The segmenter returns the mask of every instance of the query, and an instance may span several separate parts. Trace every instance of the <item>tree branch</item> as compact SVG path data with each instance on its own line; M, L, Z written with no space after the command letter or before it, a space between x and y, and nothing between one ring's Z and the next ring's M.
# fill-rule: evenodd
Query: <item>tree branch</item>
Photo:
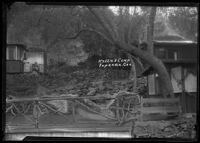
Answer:
M43 8L41 12L37 22L36 23L35 27L39 27L40 26L41 20L45 10L45 6L43 6Z
M156 11L157 7L152 7L150 13L148 27L147 32L147 36L148 50L152 55L153 53L153 43L154 29L154 22L156 14Z
M91 13L95 16L104 29L109 36L112 40L113 42L116 38L116 34L111 30L113 28L110 28L108 24L104 21L103 20L99 14L100 13L98 13L91 7L89 6L87 7Z
M113 41L108 38L107 36L100 32L93 29L88 29L90 28L86 29L83 29L81 30L73 36L69 37L65 36L67 37L63 37L59 39L75 39L79 37L81 33L82 34L84 32L90 32L95 33L103 38L111 44L113 45Z
M130 80L133 80L134 81L133 90L134 91L136 91L137 81L136 75L136 71L135 64L132 58L132 55L130 54L128 54L128 57L131 61L131 69Z
M124 43L118 42L114 45L117 47L123 50L139 57L154 68L157 73L158 73L161 80L165 88L162 90L164 90L163 93L164 96L169 95L167 94L174 96L173 89L171 82L170 77L166 69L166 68L160 59L159 59L150 53L146 51L144 51L131 45Z
M61 40L70 39L75 39L79 37L83 32L91 32L96 34L100 36L110 43L110 44L114 45L114 42L111 40L104 34L100 32L93 29L88 29L90 28L87 29L83 29L79 31L79 32L74 35L70 37L68 36L64 36L62 37L58 34L59 35L47 44L46 49L48 52L48 47L49 47L55 44Z

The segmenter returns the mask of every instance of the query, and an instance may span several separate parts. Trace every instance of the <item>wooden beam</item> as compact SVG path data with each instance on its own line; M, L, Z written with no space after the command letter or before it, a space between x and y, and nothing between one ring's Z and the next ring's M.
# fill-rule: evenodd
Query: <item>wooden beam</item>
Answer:
M154 107L143 107L139 110L144 114L148 114L159 113L163 114L162 113L164 114L169 113L179 113L180 111L178 106L171 107L161 106L156 106Z
M7 103L20 102L36 101L42 101L57 100L65 100L69 99L67 100L83 99L90 99L94 100L97 99L95 100L100 99L117 99L115 98L107 97L109 98L103 97L88 96L86 97L76 97L66 96L68 95L64 96L50 97L42 97L38 98L40 97L28 98L24 98L8 99L6 101Z
M6 48L6 60L9 60L9 48Z
M114 126L110 127L102 127L104 126L100 127L65 127L55 126L51 126L47 128L38 128L40 129L32 128L28 128L18 127L20 126L16 127L16 126L14 127L10 126L10 130L7 130L4 132L9 133L65 133L69 132L72 133L89 132L97 132L95 131L102 132L125 132L123 131L129 132L130 128L129 126L123 127L117 127L119 126L112 127Z
M184 69L181 65L181 79L182 83L181 81L182 87L182 102L183 100L182 105L183 111L185 114L186 110L186 99L185 88L185 84L184 73Z
M142 98L141 101L142 104L147 103L179 103L179 98Z
M17 45L15 48L15 60L17 60Z

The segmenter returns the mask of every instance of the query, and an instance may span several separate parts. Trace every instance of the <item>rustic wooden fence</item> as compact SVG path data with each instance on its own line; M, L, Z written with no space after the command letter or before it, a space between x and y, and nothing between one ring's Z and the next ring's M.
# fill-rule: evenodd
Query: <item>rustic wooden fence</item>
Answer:
M6 100L7 104L8 108L7 106L6 112L12 111L10 112L14 114L14 110L17 111L17 114L23 115L26 119L30 120L34 124L35 128L39 128L39 119L42 115L41 106L46 108L51 111L52 111L65 118L66 118L70 117L66 115L61 112L60 112L51 106L47 104L46 105L46 101L60 100L64 100L70 102L71 102L72 108L72 112L73 120L76 124L76 112L75 112L77 105L82 106L86 108L90 111L94 113L104 117L108 119L114 123L118 123L120 124L123 122L127 122L135 118L132 118L126 119L127 115L130 114L135 115L135 110L134 112L133 104L131 107L131 102L137 98L139 96L127 97L127 99L123 97L123 99L122 98L114 97L112 97L114 98L102 96L104 97L94 97L96 96L88 97L77 97L63 96L60 96L56 97L42 97L28 98L12 99L8 99ZM117 115L116 118L110 117L107 115L102 114L102 113L97 110L91 108L82 102L82 101L86 99L95 100L114 100L113 103L115 102L115 106L108 107L115 110ZM29 111L26 110L30 110L30 105L32 105L33 107L33 111L32 113L34 118L32 119L25 114ZM25 107L24 111L18 107L16 105L20 103L25 104L25 103L29 103L30 104L29 106ZM124 102L120 105L120 100ZM124 104L128 104L125 107Z
M113 98L104 96L77 97L63 96L57 97L38 97L34 98L12 99L8 99L6 100L8 107L7 112L13 108L18 111L16 113L23 115L26 119L31 120L34 126L35 127L25 131L32 132L43 133L57 133L64 132L62 133L73 132L79 133L82 132L95 132L93 131L100 132L123 132L128 131L131 136L134 137L134 133L135 121L140 120L138 121L143 121L142 114L162 113L160 114L173 113L178 114L181 112L180 107L179 98L170 98L165 99L161 98L144 98L137 96L123 96L117 97L113 96ZM95 127L91 128L82 128L76 129L71 127L63 128L61 132L60 128L53 125L48 128L41 128L39 120L41 116L40 115L40 106L43 106L52 111L58 114L64 118L70 117L66 115L53 108L45 103L45 101L50 101L54 100L66 100L72 103L72 111L73 121L75 124L79 122L76 118L76 112L75 112L77 105L83 106L92 112L100 115L110 120L106 121L101 121L102 126L99 128ZM115 118L104 115L96 110L87 107L81 101L86 99L95 100L101 100L99 99L108 100L115 100L114 106L109 107L116 110L116 116ZM16 105L18 103L25 103L30 101L34 107L33 116L34 114L34 119L30 119L25 113L18 109ZM20 126L16 128L11 126L9 130L5 131L9 134L24 133L25 130ZM106 123L112 123L116 125L112 127L105 127L109 124ZM127 127L122 126L127 122L132 123ZM139 98L139 102L133 102ZM95 121L92 122L96 125L98 123ZM132 102L135 106L130 106ZM139 105L138 110L135 105ZM146 104L152 104L147 107ZM128 114L132 116L128 118ZM89 120L88 124L92 123ZM120 103L123 102L123 104Z

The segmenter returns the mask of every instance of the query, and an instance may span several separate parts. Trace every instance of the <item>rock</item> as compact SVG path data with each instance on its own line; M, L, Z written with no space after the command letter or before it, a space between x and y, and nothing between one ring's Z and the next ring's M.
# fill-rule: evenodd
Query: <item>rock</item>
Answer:
M70 90L71 95L72 94L75 94L76 92L76 90L74 89L72 90Z
M66 91L67 90L70 90L74 88L74 85L69 85L65 86Z
M98 89L101 91L105 90L106 87L102 85L101 85L97 87L99 88Z
M96 89L94 88L89 88L89 93L88 91L87 96L92 96L96 93Z
M188 124L184 123L182 124L181 125L182 130L183 129L187 129L187 125Z
M106 84L106 88L109 90L113 89L113 86L110 84Z
M193 118L194 115L191 113L187 113L183 115L183 117L188 118Z

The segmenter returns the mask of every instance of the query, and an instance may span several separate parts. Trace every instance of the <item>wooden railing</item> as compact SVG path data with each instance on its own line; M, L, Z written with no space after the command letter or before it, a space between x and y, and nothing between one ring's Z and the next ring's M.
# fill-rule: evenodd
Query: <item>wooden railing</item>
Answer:
M75 132L82 131L107 131L111 132L122 131L126 130L130 131L131 136L134 136L135 121L143 121L143 114L165 114L172 113L178 115L181 111L179 100L179 98L165 98L167 99L159 98L141 98L135 94L135 95L129 97L127 96L116 97L116 96L111 97L101 96L74 97L69 96L47 97L24 98L20 99L7 99L6 101L9 106L8 108L15 108L19 114L23 115L27 119L32 121L34 128L29 129L28 131L35 132L45 131L49 132L52 131L55 133L56 131L60 132L64 131L66 132L69 130L73 132L74 129ZM97 129L96 125L99 124L94 119L95 128L93 127L85 129L83 128L80 129L72 128L72 124L68 127L61 127L64 129L59 130L58 126L50 125L49 128L41 128L40 125L40 106L43 106L52 111L56 113L64 118L68 119L69 117L61 112L46 104L45 101L52 101L54 100L66 100L72 103L72 113L73 121L76 126L79 122L76 118L76 114L75 110L78 105L86 108L90 111L94 113L102 116L108 119L108 120L101 121L101 127ZM115 100L114 106L109 106L109 109L114 109L116 114L114 118L103 114L93 108L90 108L82 101L86 99L95 100L103 99L106 100ZM21 110L17 109L17 104L22 103L27 103L25 102L33 103L34 109L33 114L34 118L30 119L26 114L26 113ZM18 128L7 125L11 130L7 130L7 133L13 133L24 132L24 129L20 125ZM128 122L131 122L131 126L125 127L121 125ZM132 100L138 99L139 97L139 101L136 105ZM115 126L109 127L110 123L115 124ZM91 124L90 120L89 122L84 122L84 124ZM135 106L131 107L130 104L135 104ZM138 109L134 108L139 105ZM56 129L57 130L52 130L52 129ZM119 104L122 103L124 104Z
M181 113L180 99L178 98L141 98L141 105L140 112L141 110L140 119L143 120L143 115L146 114L166 114L170 113L177 114Z
M49 110L52 111L65 118L68 119L69 116L68 116L63 113L58 111L48 104L47 105L46 101L60 100L64 100L72 103L72 115L74 123L78 122L77 121L76 117L76 113L75 111L77 106L83 106L93 113L98 114L108 119L114 123L119 123L126 122L130 121L134 119L134 117L130 118L125 118L128 114L135 115L135 112L133 108L130 108L131 104L130 105L131 99L135 99L139 97L137 96L133 96L132 98L128 97L127 99L123 98L124 99L125 99L127 103L125 103L127 106L117 104L116 105L114 106L110 106L109 109L113 109L118 111L115 112L119 114L120 110L122 115L123 113L123 117L119 118L120 115L116 115L116 118L110 117L101 113L96 110L89 107L88 105L84 104L84 102L83 100L87 99L94 100L98 100L102 99L107 100L116 100L116 103L120 100L122 101L120 98L116 97L112 98L112 97L101 96L85 97L80 97L62 96L58 96L56 97L40 97L28 98L24 98L6 99L7 106L7 112L15 110L17 111L17 114L23 115L25 118L31 121L36 129L38 129L40 124L39 121L39 120L41 116L41 106L44 107ZM28 111L26 111L32 109L30 108L31 104L33 107L33 111L32 113L34 118L33 119L27 116ZM18 109L20 108L16 106L20 104L26 104L24 103L29 103L29 107L28 105L24 110Z

